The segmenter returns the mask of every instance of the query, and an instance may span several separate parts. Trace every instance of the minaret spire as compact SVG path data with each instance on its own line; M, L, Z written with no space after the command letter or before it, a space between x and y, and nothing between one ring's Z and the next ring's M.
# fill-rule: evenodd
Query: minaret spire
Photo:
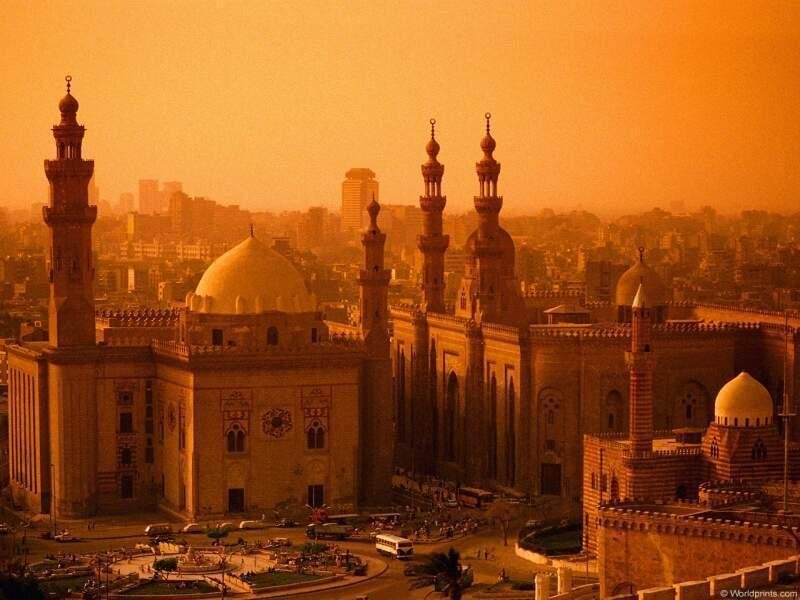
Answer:
M443 234L442 216L446 203L446 197L441 195L441 189L444 167L437 159L441 147L435 138L436 119L430 118L431 137L425 148L429 158L421 167L426 193L418 199L424 216L423 233L418 236L418 247L423 256L422 282L423 304L426 311L437 312L444 312L444 255L449 243L449 236Z
M45 160L45 172L50 184L50 203L43 211L44 220L50 230L49 259L50 298L49 307L49 340L51 345L59 347L95 345L95 333L93 284L94 270L92 248L92 227L97 215L97 207L88 204L88 185L93 173L94 161L82 159L81 149L85 128L77 122L78 101L71 95L71 76L65 76L67 93L59 103L61 122L53 127L57 156L55 160Z
M388 287L390 279L390 272L384 268L384 250L386 235L380 229L377 222L380 207L373 193L371 202L366 206L370 219L370 224L362 235L362 244L364 248L364 267L361 271L358 280L360 288L360 327L364 336L368 337L374 332L384 337L388 336Z
M654 361L651 347L652 335L652 310L648 303L644 286L640 283L632 304L632 324L631 349L626 354L626 360L630 373L630 384L629 436L631 452L637 455L653 452L653 379Z

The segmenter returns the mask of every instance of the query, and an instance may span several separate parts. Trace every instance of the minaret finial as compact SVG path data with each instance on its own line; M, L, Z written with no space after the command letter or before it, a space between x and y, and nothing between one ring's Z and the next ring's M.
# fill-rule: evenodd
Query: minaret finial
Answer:
M435 139L435 129L436 119L431 117L430 121L431 129L431 139Z
M70 94L71 85L71 81L72 79L71 75L67 75L65 76L66 86L66 90L67 94Z
M486 132L488 136L490 133L490 124L491 116L492 116L490 112L486 112L485 114L486 124Z
M645 246L639 246L638 250L639 254L639 262L644 263Z

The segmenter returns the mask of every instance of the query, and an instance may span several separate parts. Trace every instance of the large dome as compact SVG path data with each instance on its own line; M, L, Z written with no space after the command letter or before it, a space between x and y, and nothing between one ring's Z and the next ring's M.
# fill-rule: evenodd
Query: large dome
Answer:
M307 289L302 276L290 261L255 238L251 236L215 260L204 273L194 293L187 296L187 302L192 310L209 313L226 314L258 313L271 310L287 312L310 312L316 310L315 302Z
M715 401L715 420L717 424L742 427L749 426L761 426L770 424L773 420L774 407L772 399L767 389L760 383L746 372L741 372L738 376L727 383L720 389Z
M636 263L621 275L616 285L616 306L631 306L641 284L651 307L662 306L666 304L668 299L667 289L659 275L644 262L643 253L641 253Z

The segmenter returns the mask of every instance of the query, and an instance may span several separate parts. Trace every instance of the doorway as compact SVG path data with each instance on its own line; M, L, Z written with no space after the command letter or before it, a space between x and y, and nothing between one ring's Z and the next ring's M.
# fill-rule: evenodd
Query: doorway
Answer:
M232 488L228 490L228 513L241 513L245 512L245 507L244 488Z
M561 464L545 463L541 465L541 486L540 493L543 495L561 495Z

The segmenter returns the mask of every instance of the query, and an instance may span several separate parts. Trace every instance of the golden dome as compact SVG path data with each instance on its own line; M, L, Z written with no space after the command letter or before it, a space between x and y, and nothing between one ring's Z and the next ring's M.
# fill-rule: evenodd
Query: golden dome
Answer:
M257 313L273 310L285 312L311 312L317 309L312 297L308 291L302 276L292 263L280 254L251 236L215 260L204 273L190 301L190 308L201 312L223 314Z
M767 389L759 382L747 373L743 371L736 377L724 385L717 395L715 402L715 420L717 424L742 427L749 426L761 426L770 424L773 419L774 409L772 399Z
M616 285L616 306L631 306L641 285L647 300L648 306L652 307L666 305L668 298L667 289L659 275L644 262L643 251L640 248L640 255L636 263L621 275Z

